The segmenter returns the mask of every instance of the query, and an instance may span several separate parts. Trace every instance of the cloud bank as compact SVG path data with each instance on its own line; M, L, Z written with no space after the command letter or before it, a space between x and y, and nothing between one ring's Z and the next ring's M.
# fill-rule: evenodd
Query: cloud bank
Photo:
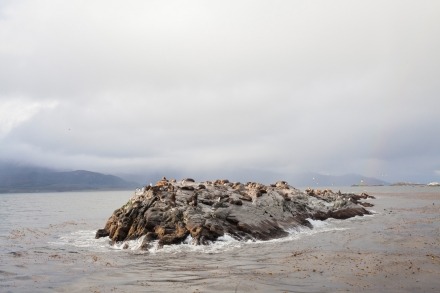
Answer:
M204 1L3 1L0 6L0 158L69 169L87 169L112 173L172 172L194 176L235 177L239 179L255 172L286 178L297 172L312 171L335 175L354 172L387 180L438 181L440 165L440 136L436 134L439 119L440 69L440 4L436 1L369 1L365 3L345 1L223 1L216 3Z

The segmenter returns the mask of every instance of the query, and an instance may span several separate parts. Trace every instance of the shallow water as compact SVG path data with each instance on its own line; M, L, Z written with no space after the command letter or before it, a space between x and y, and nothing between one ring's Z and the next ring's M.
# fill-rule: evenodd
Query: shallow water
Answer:
M373 202L375 215L344 220L312 221L314 229L292 230L288 237L265 242L261 241L243 243L226 236L223 240L209 246L194 246L189 243L157 249L147 253L137 250L139 242L133 241L127 250L119 246L110 246L106 238L94 239L96 230L103 227L107 219L115 209L126 203L133 191L16 194L0 194L0 292L169 292L173 290L178 292L318 292L353 291L353 286L358 286L356 291L388 288L388 292L434 291L440 284L435 275L439 272L440 242L440 188L416 187L354 187L350 188L335 188L345 192L366 192L377 197ZM424 261L423 257L430 255L432 262L421 268L416 277L423 281L423 286L418 282L402 281L403 288L394 287L392 278L400 279L405 274L386 277L372 273L359 279L354 285L350 283L353 278L354 260L357 266L373 255L378 257L397 257L396 264L406 263L404 256L411 256L410 261Z

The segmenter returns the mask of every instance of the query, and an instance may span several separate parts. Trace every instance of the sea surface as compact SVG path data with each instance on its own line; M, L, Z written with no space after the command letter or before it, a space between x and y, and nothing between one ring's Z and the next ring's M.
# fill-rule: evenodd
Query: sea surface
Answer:
M213 244L205 246L194 246L190 242L145 252L138 249L139 242L131 241L127 250L121 245L110 246L108 238L94 239L96 230L103 227L113 211L126 203L135 191L77 192L14 194L0 194L0 292L345 292L374 291L401 292L438 292L440 286L440 188L436 187L340 187L331 189L359 193L364 192L377 197L371 200L373 215L343 220L311 221L315 228L291 229L289 237L268 241L239 242L228 236Z

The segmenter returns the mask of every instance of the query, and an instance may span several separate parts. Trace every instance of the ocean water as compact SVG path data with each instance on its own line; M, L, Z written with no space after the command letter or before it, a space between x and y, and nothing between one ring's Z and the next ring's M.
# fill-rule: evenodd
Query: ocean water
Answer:
M377 197L373 202L373 215L344 220L311 221L314 228L291 229L288 237L269 241L257 241L239 242L226 235L221 241L205 246L192 246L190 239L185 244L169 246L145 252L138 249L140 241L131 241L125 250L122 245L110 246L108 238L94 239L96 230L103 227L114 210L125 204L134 191L81 192L18 194L0 194L0 292L239 292L335 292L385 289L389 292L434 292L440 284L435 275L440 272L440 211L440 188L414 187L343 187L334 189L346 192L366 192ZM379 275L370 280L371 276L351 275L356 270L354 261L360 262L369 258L372 264L376 260L394 257L396 265L405 265L408 260L402 258L412 254L415 262L431 261L430 266L419 268L416 274L424 283L404 281L402 287L396 287L393 278L398 280L404 277L389 271L390 278ZM411 233L418 236L413 242L409 241ZM424 239L425 245L416 239ZM403 227L398 232L394 227ZM351 282L354 277L358 282Z

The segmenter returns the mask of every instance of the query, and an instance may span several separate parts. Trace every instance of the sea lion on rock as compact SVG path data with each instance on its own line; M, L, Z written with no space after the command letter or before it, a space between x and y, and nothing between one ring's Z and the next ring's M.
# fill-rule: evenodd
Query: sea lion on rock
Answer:
M176 194L177 193L173 192L171 194L170 200L173 207L177 206L176 205Z
M276 188L289 189L289 187L286 181L279 181L275 183L275 186Z
M231 198L227 201L232 204L241 206L243 203L240 199L235 199Z
M196 193L195 191L192 196L188 199L187 200L187 204L189 205L193 205L191 206L197 207L198 195L197 191Z
M192 205L195 207L197 207L198 199L198 194L199 193L195 192L192 197Z
M227 179L217 179L216 181L215 179L214 185L224 185L229 183L229 180Z
M154 185L161 187L164 186L166 186L168 185L168 179L167 181L166 177L164 177L159 181Z
M184 179L183 178L181 182L182 184L189 183L193 183L196 181L194 179L190 178L185 178Z
M233 189L238 190L242 190L246 187L244 185L239 182L237 182L233 184L232 187Z

